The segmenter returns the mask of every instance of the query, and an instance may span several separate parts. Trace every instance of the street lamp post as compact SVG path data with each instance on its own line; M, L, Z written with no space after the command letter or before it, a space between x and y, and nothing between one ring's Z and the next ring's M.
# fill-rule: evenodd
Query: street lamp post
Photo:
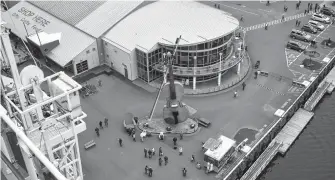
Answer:
M196 68L197 64L196 66L197 62L197 58L198 57L194 56L194 64L193 79L193 90L197 89L196 88L196 75L195 77L196 72Z
M221 77L222 63L222 52L220 52L219 55L220 60L219 67L218 81L218 86L222 85L221 84Z
M163 75L164 81L163 79L164 84L167 83L167 69L166 64L167 66L166 57L166 53L163 53Z

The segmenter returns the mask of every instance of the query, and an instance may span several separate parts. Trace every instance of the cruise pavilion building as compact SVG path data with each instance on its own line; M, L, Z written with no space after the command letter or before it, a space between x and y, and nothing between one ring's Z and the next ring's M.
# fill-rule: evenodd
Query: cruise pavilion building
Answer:
M210 7L199 2L191 1L158 1L142 7L125 18L110 30L103 38L105 56L107 63L130 80L134 80L138 78L147 83L151 83L155 81L162 80L164 70L163 65L163 53L170 52L172 53L175 47L175 42L177 37L181 36L173 65L174 72L176 79L193 85L194 90L197 83L213 80L218 78L219 74L224 79L224 72L234 67L239 68L240 62L227 62L229 57L233 55L235 50L232 41L235 32L239 27L239 21L227 13L213 7Z

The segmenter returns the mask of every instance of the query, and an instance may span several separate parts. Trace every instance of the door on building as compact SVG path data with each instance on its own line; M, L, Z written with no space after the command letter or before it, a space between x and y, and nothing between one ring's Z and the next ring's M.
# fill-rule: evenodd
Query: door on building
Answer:
M128 80L128 73L127 66L124 66L124 75Z
M82 61L81 62L76 64L77 74L81 73L88 70L88 61L86 60Z

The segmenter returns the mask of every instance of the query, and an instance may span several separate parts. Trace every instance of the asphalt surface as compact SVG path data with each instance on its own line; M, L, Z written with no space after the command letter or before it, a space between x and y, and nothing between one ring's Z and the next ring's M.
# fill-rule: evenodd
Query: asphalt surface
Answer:
M273 115L278 108L286 110L303 89L296 89L292 91L291 81L295 76L288 67L287 58L285 47L290 30L294 27L295 20L275 25L270 27L268 31L257 29L253 31L248 31L246 39L249 53L252 62L261 61L260 69L271 73L269 77L260 76L256 79L249 77L246 81L247 87L244 92L241 87L236 87L232 91L204 97L185 97L183 102L198 110L198 115L211 121L212 125L208 128L202 128L196 135L186 137L177 143L184 148L184 156L179 156L177 151L173 149L172 137L168 137L164 142L159 142L156 137L147 138L144 143L139 142L139 134L137 134L138 141L134 142L124 131L122 123L124 119L129 119L132 114L139 117L147 116L152 108L156 94L148 92L134 85L130 82L111 76L99 76L103 83L103 87L99 88L99 93L81 100L83 109L89 116L84 120L87 124L87 130L78 136L81 150L82 165L86 180L107 180L111 179L124 180L140 180L149 178L144 173L145 164L154 168L153 179L167 180L174 179L188 179L192 180L215 179L214 174L207 175L201 170L197 170L194 165L189 161L192 154L196 155L196 161L203 162L203 154L201 150L201 143L221 132L228 137L233 138L240 128L249 128L257 131L277 118ZM264 3L256 2L220 2L220 8L232 14L239 19L243 14L244 20L241 25L245 27L274 20L280 18L283 13L284 2L276 2L267 7ZM162 167L158 167L158 156L151 160L144 158L144 147L157 149L162 146L164 154L169 157L169 165ZM94 129L105 116L109 119L109 127L102 130L99 139L95 134ZM303 7L296 11L294 2L286 2L288 7L288 16L303 12ZM89 150L84 150L84 144L94 138L97 146ZM188 172L186 178L182 176L181 168L187 167ZM117 138L123 138L124 147L119 147ZM97 84L97 78L89 80L89 83ZM237 89L239 96L233 99L233 93ZM210 5L214 7L214 2L203 2ZM161 110L157 109L156 117L161 114ZM307 2L303 2L301 7L307 6ZM158 104L163 104L164 100L160 100Z
M289 91L294 75L287 66L285 47L290 30L294 27L295 21L291 21L273 26L267 31L260 29L248 32L247 37L248 50L252 61L261 60L260 69L272 73L269 77L260 76L256 79L249 77L246 81L247 87L244 92L241 87L237 87L230 92L218 94L214 96L198 97L185 97L183 102L198 110L199 116L209 119L213 124L207 129L203 128L195 135L186 137L177 143L184 148L184 155L180 156L172 147L172 137L168 137L165 142L159 142L156 137L152 137L142 142L134 142L124 131L122 123L125 118L130 118L129 113L141 117L148 115L154 103L155 94L151 94L135 86L131 83L111 76L102 76L98 77L103 81L103 86L97 94L82 100L83 109L88 115L86 121L88 130L79 135L83 168L85 179L107 180L107 179L130 180L135 179L140 180L149 178L144 173L145 164L154 168L153 178L162 180L169 179L215 179L213 174L207 175L202 171L196 169L194 164L189 161L192 154L196 156L197 161L203 162L203 154L201 150L201 143L221 132L228 137L233 138L240 128L249 128L257 131L277 118L273 115L278 108L286 110L302 90ZM229 2L221 2L221 9L228 11L238 18L242 13L246 18L244 23L249 26L279 18L282 14L282 2L274 3L271 7L274 15L265 16L261 8L266 8L264 4L258 2L254 3L244 2L249 13L233 8L245 8L240 5L229 4ZM144 147L157 149L162 146L164 152L169 158L169 165L159 168L157 156L150 160L144 157ZM102 130L100 138L96 137L94 129L105 116L109 118L109 127ZM97 142L97 146L87 151L83 150L83 144L93 139ZM289 1L289 13L293 15L301 12L293 10L295 4ZM122 148L118 146L117 138L122 138L125 144ZM183 177L181 170L185 166L188 170L187 178ZM236 89L240 95L233 99L233 93ZM97 79L91 79L90 83L97 84ZM161 113L158 107L156 115ZM304 1L301 6L308 5ZM164 100L160 100L159 104L163 104ZM250 12L258 15L253 16Z

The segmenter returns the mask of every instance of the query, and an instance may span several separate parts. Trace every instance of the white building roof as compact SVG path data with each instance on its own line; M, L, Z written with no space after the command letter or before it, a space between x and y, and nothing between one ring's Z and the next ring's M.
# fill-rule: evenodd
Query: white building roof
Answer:
M43 45L54 41L59 40L60 42L61 38L61 33L48 34L44 32L39 32L38 34L34 34L28 37L28 38L36 44L39 45L39 44Z
M229 138L224 136L220 136L218 139L218 141L221 141L217 148L213 149L209 149L205 152L205 156L206 155L216 160L220 160L235 144L236 142L233 140Z
M71 0L73 1L66 0L62 0L52 1L48 0L42 1L38 0L40 1L28 1L32 4L44 11L47 12L53 16L65 21L65 22L74 26L75 25L85 18L95 10L107 1L104 0L92 1L93 0L87 1L83 1Z
M29 35L37 34L34 28L36 28L49 34L60 33L62 36L59 45L48 53L47 56L58 64L63 67L67 64L80 53L84 50L90 45L95 42L95 39L75 28L67 24L47 13L39 9L28 2L22 1L10 9L6 12L1 12L2 20L6 22L5 26L11 29L12 32L17 35L26 40L27 33L24 26L22 21L26 21L26 28ZM26 12L25 14L20 12Z
M194 44L217 38L227 34L238 28L239 24L237 19L220 10L216 9L195 1L157 1L141 8L129 15L111 29L104 37L128 49L132 50L137 46L141 46L149 51L155 44L159 42L165 44L174 44L176 38L182 35L182 39L179 44L183 45L190 44Z
M99 37L123 18L126 16L143 2L143 0L138 0L136 1L107 1L86 17L77 24L76 23L76 27L93 36L97 38Z

